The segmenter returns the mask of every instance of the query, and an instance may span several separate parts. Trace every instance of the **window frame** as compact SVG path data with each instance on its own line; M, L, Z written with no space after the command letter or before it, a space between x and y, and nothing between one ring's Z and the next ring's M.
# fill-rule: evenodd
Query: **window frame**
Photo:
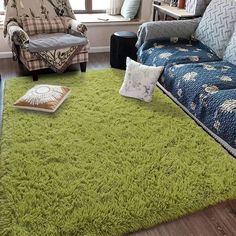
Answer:
M101 13L105 13L106 11L106 9L102 10L93 10L92 5L92 0L85 0L85 10L72 9L75 14L86 14Z
M84 14L99 13L106 13L106 9L102 10L93 10L92 7L92 0L85 0L85 10L71 9L73 10L75 14ZM5 10L0 10L0 15L4 15L5 14ZM3 1L4 5L5 7L7 3L7 0L0 0Z

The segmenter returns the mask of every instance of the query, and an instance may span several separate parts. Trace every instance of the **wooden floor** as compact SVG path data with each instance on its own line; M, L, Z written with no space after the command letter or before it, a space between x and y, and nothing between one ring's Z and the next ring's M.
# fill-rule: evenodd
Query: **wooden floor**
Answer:
M14 78L12 77L29 75L29 72L25 70L23 66L18 64L18 62L14 61L11 59L0 59L0 73L3 79ZM109 57L109 53L98 53L94 54L90 54L89 62L87 66L87 70L95 70L109 68L110 66ZM68 70L71 71L76 71L81 69L79 69L79 65L71 65ZM41 72L44 73L54 73L50 70L45 70Z
M178 220L164 224L159 225L149 230L137 232L137 233L126 235L129 236L236 236L236 200L232 201L228 201L209 208L188 216L186 216ZM0 59L0 72L3 79L6 79L18 76L27 75L28 73L15 62L10 59ZM88 70L92 70L108 68L110 67L109 62L109 53L98 53L96 54L90 54L90 61L88 65ZM76 70L80 67L74 66L69 69L71 70ZM45 71L45 73L53 73L49 71Z

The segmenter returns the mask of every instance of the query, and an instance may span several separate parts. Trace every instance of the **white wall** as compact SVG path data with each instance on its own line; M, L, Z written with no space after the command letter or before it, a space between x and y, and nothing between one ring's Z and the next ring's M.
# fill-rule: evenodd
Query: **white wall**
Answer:
M10 50L9 45L8 47L7 39L3 37L3 27L1 27L0 30L0 52L9 52Z
M140 25L144 22L149 21L151 20L152 10L151 3L152 5L152 0L143 0L142 3L141 10L139 14L139 21L137 22L107 23L91 24L87 24L88 30L88 38L90 42L92 48L94 47L96 48L101 47L101 48L105 47L109 47L110 43L110 37L114 32L121 31L128 31L137 32L138 29Z
M127 22L113 23L109 23L87 24L88 30L88 38L90 41L91 47L91 51L93 52L106 51L109 49L110 43L110 37L114 32L121 31L130 31L137 32L138 28L142 23L151 20L152 8L151 6L152 0L143 0L141 10L139 14L139 19L141 19L137 22ZM7 54L9 58L9 52L11 51L8 45L7 41L8 40L3 38L3 28L0 28L0 58L6 56Z

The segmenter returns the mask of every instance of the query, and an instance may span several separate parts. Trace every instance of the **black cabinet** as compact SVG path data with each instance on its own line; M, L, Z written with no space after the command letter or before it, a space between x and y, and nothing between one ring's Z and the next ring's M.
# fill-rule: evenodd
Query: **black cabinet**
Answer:
M134 60L136 61L137 59L137 49L135 45L137 41L137 34L132 32L122 31L123 32L118 32L114 33L111 37L111 41L110 46L111 44L110 53L110 61L111 67L121 69L125 69L126 67L126 58L129 57Z

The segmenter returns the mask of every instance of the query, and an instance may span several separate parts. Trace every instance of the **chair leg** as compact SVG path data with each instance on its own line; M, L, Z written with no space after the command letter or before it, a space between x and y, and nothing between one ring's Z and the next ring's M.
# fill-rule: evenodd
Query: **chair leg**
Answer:
M17 60L19 65L22 65L23 64L21 60L18 58Z
M86 72L86 68L87 64L86 62L82 62L81 64L80 62L80 66L81 72Z
M32 74L33 81L38 81L38 73L35 71L33 71Z

